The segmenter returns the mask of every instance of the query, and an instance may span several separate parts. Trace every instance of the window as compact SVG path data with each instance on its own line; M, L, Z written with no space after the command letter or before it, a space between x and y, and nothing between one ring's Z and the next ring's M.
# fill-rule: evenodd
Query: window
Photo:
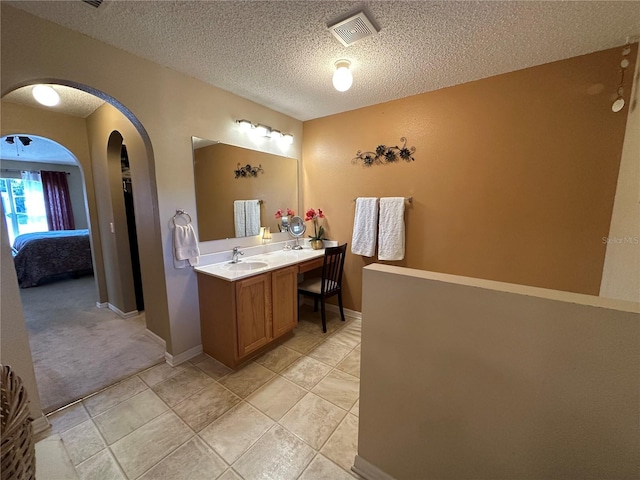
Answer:
M48 231L48 226L46 216L45 205L41 180L32 179L0 178L0 192L6 220L10 243L12 246L16 236L21 234L35 232Z

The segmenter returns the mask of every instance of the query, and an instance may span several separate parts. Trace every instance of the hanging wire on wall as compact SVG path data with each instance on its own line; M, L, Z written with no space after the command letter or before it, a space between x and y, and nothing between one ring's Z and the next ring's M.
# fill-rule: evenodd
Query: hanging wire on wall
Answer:
M621 71L621 75L620 82L617 89L617 97L614 101L611 108L614 113L620 112L625 106L625 101L623 97L624 93L624 87L623 87L626 68L630 65L628 58L624 58L630 53L631 49L630 45L627 45L623 48L622 53L623 58L620 62Z

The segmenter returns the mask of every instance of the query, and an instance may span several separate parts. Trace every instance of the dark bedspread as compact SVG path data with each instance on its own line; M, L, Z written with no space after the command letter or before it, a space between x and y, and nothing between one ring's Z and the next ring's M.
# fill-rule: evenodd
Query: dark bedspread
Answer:
M21 288L36 286L44 279L58 274L73 274L90 273L92 269L91 249L88 230L68 230L62 231L43 232L19 235L14 242L14 248L18 252L13 256L19 284Z

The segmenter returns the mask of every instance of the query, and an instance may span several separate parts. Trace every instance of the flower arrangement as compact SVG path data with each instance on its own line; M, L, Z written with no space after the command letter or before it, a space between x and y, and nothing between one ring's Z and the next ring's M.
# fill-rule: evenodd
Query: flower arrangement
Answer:
M326 218L321 208L319 208L316 210L312 208L306 211L305 217L305 221L313 221L314 227L314 234L312 237L310 234L310 241L324 240L324 229L322 225L318 226L318 219Z
M285 221L283 221L283 224L286 224L285 232L288 227L288 218L286 217L291 217L295 215L294 211L287 207L286 210L280 209L275 212L275 217L276 219L280 219L285 216ZM283 229L279 223L278 225L278 228L282 233Z

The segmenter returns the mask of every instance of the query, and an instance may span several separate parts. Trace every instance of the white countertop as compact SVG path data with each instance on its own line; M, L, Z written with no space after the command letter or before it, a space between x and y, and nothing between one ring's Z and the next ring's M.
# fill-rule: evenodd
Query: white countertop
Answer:
M229 281L234 281L310 260L324 256L324 249L316 250L308 248L304 248L301 250L279 250L245 257L240 255L238 263L232 264L228 261L201 266L193 267L196 272L213 276Z

